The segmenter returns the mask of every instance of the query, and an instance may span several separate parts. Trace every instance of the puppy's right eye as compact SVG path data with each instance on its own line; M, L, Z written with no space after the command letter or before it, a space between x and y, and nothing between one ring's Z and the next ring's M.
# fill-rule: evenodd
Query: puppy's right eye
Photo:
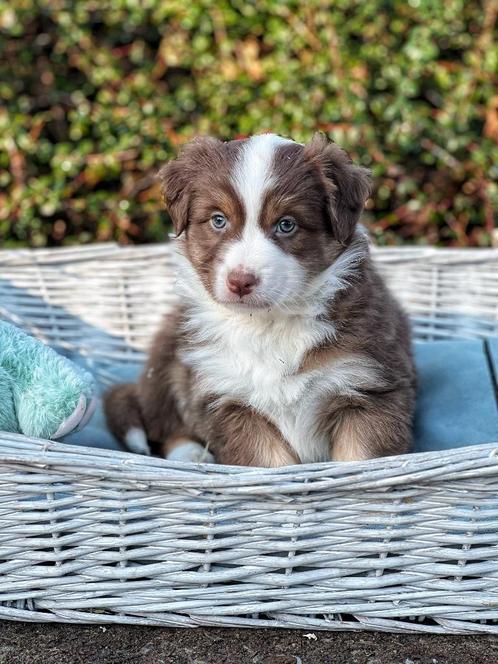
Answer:
M211 224L213 228L217 230L221 230L225 228L227 225L227 220L225 216L221 213L214 213L211 217Z

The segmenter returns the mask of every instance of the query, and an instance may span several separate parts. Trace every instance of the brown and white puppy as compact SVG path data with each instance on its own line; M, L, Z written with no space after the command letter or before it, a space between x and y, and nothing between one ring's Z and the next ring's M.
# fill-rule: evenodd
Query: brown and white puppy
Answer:
M343 151L320 135L304 146L268 133L245 140L222 142L208 137L195 140L159 172L165 198L174 224L181 255L178 284L179 304L175 315L168 318L154 341L148 364L137 385L116 386L106 397L108 425L117 437L132 451L149 452L149 447L170 459L213 460L228 464L271 467L304 462L363 460L408 451L416 390L408 322L371 263L366 235L357 224L370 188L368 172L354 165Z

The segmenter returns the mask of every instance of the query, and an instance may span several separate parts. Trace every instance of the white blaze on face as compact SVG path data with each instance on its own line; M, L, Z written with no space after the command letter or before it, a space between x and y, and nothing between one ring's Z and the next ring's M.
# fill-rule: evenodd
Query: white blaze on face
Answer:
M264 233L259 223L264 197L274 182L273 163L276 151L280 146L294 142L272 134L265 134L251 137L244 146L238 160L231 180L245 207L245 222L241 238L228 244L217 274L215 290L217 297L222 301L238 301L239 297L230 292L226 285L227 275L233 270L241 270L255 275L258 280L258 284L250 295L244 297L244 301L255 304L268 305L284 302L302 285L304 278L304 271L300 264L292 255L285 252Z

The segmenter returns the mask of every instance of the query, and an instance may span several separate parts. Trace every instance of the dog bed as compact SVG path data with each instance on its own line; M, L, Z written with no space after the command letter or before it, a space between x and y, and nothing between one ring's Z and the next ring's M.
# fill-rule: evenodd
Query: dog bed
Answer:
M375 257L390 286L412 316L421 385L416 423L418 453L360 463L324 463L273 469L261 469L177 463L87 446L98 442L89 427L85 446L30 439L0 432L0 616L11 619L97 623L113 622L187 626L202 625L447 632L498 632L498 437L494 418L498 322L498 251L489 250L441 250L419 248L375 250ZM87 365L103 387L139 371L150 336L175 300L171 245L131 248L99 245L74 249L0 252L0 315Z

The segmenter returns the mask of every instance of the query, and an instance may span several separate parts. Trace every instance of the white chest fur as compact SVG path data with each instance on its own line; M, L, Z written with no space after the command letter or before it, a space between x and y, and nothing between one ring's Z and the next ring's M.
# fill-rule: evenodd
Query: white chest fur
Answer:
M187 325L187 331L194 344L183 354L183 360L194 369L199 381L199 386L203 392L217 395L221 401L235 400L246 404L272 421L295 450L304 463L329 459L329 442L318 426L318 413L323 411L324 402L338 394L352 393L358 388L372 383L376 371L369 359L356 355L345 356L306 372L298 371L306 353L327 338L333 338L334 330L332 324L296 316L273 316L269 313L255 313L251 316L246 312L231 312L222 307L211 306L198 310Z

